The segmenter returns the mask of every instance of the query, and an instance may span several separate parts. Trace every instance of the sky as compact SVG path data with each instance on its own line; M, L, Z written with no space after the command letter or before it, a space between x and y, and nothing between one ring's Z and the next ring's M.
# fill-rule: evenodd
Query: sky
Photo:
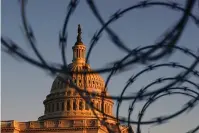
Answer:
M1 55L1 110L1 120L7 120L28 121L37 120L39 116L43 115L44 111L43 101L50 92L51 86L54 79L47 72L29 64L21 60L16 60L7 54L2 52ZM133 10L125 14L119 19L110 25L110 26L120 37L127 47L132 48L141 47L151 45L163 35L163 33L177 21L182 13L178 11L163 7L152 7L150 8ZM45 59L51 62L61 63L61 54L58 41L59 37L59 33L62 28L69 0L33 0L28 2L27 9L27 17L34 31L37 42L37 47ZM72 62L72 47L76 41L77 29L77 25L81 23L82 31L82 39L88 50L91 39L95 32L102 27L91 11L86 2L82 0L75 11L69 22L67 29L68 36L67 55L67 61ZM27 42L23 34L20 12L20 6L18 0L2 0L1 27L1 34L13 40L29 54L32 58L37 59ZM182 133L199 125L199 107L197 106L191 111L183 114L176 118L171 120L168 123L157 126L153 125L142 126L142 132L147 133L149 129L151 133ZM125 52L116 47L110 40L108 34L104 31L96 46L93 50L90 59L90 64L93 69L105 67L109 63L121 58L126 55ZM182 108L183 106L190 98L184 96L176 95L163 98L154 103L149 109L145 115L144 120L149 120L157 117L161 115L168 115ZM171 77L182 71L182 69L166 68L162 68L155 71L144 74L129 88L125 94L130 94L140 89L156 79L162 77ZM119 0L102 0L95 1L102 17L106 22L118 9L124 9L140 1L127 0L123 1ZM130 77L147 67L143 65L135 65L131 70L117 75L112 78L108 86L108 89L111 95L119 95ZM195 23L190 19L184 33L178 43L179 46L190 48L194 54L199 47L199 30ZM177 51L169 58L154 62L155 64L175 61L188 67L195 59L181 52ZM120 112L120 116L127 117L128 108L131 101L123 102ZM137 115L143 104L137 102L135 112L130 119L137 120ZM191 80L198 83L198 77L191 77ZM193 12L199 14L198 5ZM102 74L102 78L106 79L107 74ZM182 5L185 0L178 0ZM183 84L186 86L194 88L188 84ZM195 69L199 71L198 65ZM133 129L136 130L134 124ZM157 85L154 89L160 86Z

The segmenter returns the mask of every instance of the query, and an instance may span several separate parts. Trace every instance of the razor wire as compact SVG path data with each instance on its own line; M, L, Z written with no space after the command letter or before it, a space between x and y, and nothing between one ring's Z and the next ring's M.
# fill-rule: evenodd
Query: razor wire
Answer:
M141 126L149 124L161 124L180 115L186 111L194 108L199 100L199 84L189 80L190 75L199 79L199 72L196 68L199 61L199 55L192 52L187 48L181 47L177 45L185 29L188 25L188 21L190 18L199 29L199 16L192 13L193 7L199 4L199 0L186 0L184 8L177 2L169 2L145 0L132 5L124 9L120 9L113 14L108 21L104 21L96 4L93 0L87 0L87 3L93 14L100 23L101 27L93 36L91 39L87 55L86 56L86 63L89 63L89 57L92 56L92 50L97 44L103 32L107 32L112 44L119 49L125 52L126 56L122 57L120 60L116 60L109 66L92 71L72 72L68 69L68 64L66 59L67 39L67 28L70 19L79 4L79 0L71 0L68 5L63 27L59 35L59 45L63 64L48 62L44 59L37 47L33 30L26 16L26 6L29 0L20 0L22 22L25 35L28 41L28 43L39 60L36 60L29 56L25 50L16 43L10 39L5 37L1 37L2 50L15 58L21 59L52 74L53 76L60 73L67 75L65 80L69 80L70 85L75 89L91 108L97 119L99 119L109 132L121 132L119 127L120 123L124 123L128 125L129 129L129 133L135 132L131 128L131 124L137 125L137 133L141 133ZM170 27L167 31L163 33L163 38L151 45L139 48L129 49L124 42L120 39L119 35L110 28L109 26L126 14L137 9L152 8L158 6L163 7L175 11L182 12L180 19L176 21L174 25ZM164 97L176 94L186 96L192 99L184 105L180 110L170 115L157 117L147 121L142 120L149 106L156 102L158 100ZM70 76L70 73L84 74L84 75L92 73L107 73L108 77L105 83L105 87L101 94L88 92L86 89L82 90L75 84ZM182 69L182 72L175 76L171 77L166 77L159 78L142 88L141 88L135 93L129 96L124 95L125 91L143 74L147 72L156 70L164 67ZM106 96L107 87L111 78L116 74L119 74L137 64L142 64L146 65L146 68L130 77L127 82L121 90L120 96ZM156 64L151 64L151 62L161 60L168 56L171 58L175 51L178 51L185 55L193 58L194 60L190 66L185 66L175 62ZM104 99L112 99L117 101L116 112L116 116L114 117L105 113L103 107ZM123 101L132 101L129 108L128 116L124 118L120 118L120 108ZM131 119L132 112L134 113L135 104L142 101L146 102L138 115L138 120L136 121ZM94 106L91 100L93 95L101 98L102 100L101 110ZM111 118L117 121L117 129L112 130L106 120L107 118ZM163 83L165 80L170 82L153 91L149 91L150 88L157 84ZM197 127L188 131L187 133L196 133L199 129L197 125ZM190 88L186 86L182 86L183 83L189 83L194 88ZM96 111L102 114L104 118L101 120L96 113ZM158 51L162 51L157 54L153 55Z

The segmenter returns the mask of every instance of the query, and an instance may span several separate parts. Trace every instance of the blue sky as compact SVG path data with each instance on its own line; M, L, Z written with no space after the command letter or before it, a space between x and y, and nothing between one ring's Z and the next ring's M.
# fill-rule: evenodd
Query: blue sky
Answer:
M53 80L46 72L23 61L16 61L10 56L2 52L2 70L1 68L2 75L1 88L2 100L1 108L2 114L1 118L4 120L9 120L14 119L18 121L28 121L35 120L44 113L43 101L48 93L49 94ZM167 28L171 26L179 19L181 12L177 11L174 11L164 7L153 7L155 8L140 9L126 13L117 21L111 24L110 26L121 38L128 48L135 48L139 46L145 46L153 44L163 33ZM27 9L27 13L28 19L35 33L37 40L37 45L40 51L47 61L61 63L61 56L58 43L59 32L62 28L63 22L67 9L68 0L57 0L33 0L28 2ZM77 25L81 23L82 29L82 40L87 47L94 33L101 28L100 24L92 13L85 1L80 1L80 2L69 23L67 33L68 31L68 37L67 58L68 62L72 62L72 47L76 41L77 29ZM2 0L2 21L1 30L2 35L7 36L16 42L34 58L36 58L28 45L23 35L21 28L22 24L20 16L20 10L18 0ZM91 68L99 68L103 67L108 63L121 58L126 54L117 48L110 40L106 32L103 32L102 36L94 49L90 61ZM157 127L143 126L143 133L146 133L150 127L151 133L180 133L185 132L189 129L193 128L199 124L199 107L195 107L192 111L172 120L168 123ZM144 119L145 120L152 118L174 112L181 108L189 99L181 96L172 96L170 97L166 97L159 101L149 108ZM95 1L104 20L108 20L112 14L116 12L119 9L123 9L135 4L138 0L133 1L129 0L123 1L119 0L109 1L105 0ZM145 86L159 77L170 77L180 72L182 70L165 68L144 75L126 91L132 93ZM189 48L195 53L199 47L199 28L190 20L182 36L178 44L178 45ZM108 87L111 94L116 95L120 94L126 82L131 75L140 71L145 66L139 65L135 65L132 70L123 73L112 78ZM176 52L170 59L166 59L162 61L163 62L176 61L188 67L194 59L180 52ZM124 102L120 111L122 116L127 116L128 107L130 102ZM144 103L137 104L135 114L130 119L137 120L136 114ZM192 80L198 83L198 78L192 77ZM199 10L195 9L194 13L199 14ZM103 74L104 80L108 74ZM162 62L154 62L152 62L157 64ZM183 5L184 0L180 1ZM199 66L195 69L199 70Z

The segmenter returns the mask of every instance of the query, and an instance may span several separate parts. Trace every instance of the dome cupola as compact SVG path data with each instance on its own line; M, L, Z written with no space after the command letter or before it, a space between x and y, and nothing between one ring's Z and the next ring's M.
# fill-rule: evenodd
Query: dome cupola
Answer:
M84 65L85 63L85 59L86 47L83 43L81 39L81 32L82 34L81 30L81 26L79 24L78 27L78 31L77 40L74 46L72 47L73 51L73 61L72 59L73 63L82 64Z

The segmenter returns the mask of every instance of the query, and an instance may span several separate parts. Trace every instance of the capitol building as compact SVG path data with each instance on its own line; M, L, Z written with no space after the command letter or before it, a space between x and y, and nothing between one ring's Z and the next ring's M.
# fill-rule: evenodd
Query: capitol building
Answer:
M44 106L44 114L39 117L37 121L20 122L15 120L1 120L1 132L4 133L67 133L106 133L111 132L107 129L110 129L112 133L127 133L130 129L132 132L132 128L126 125L122 125L114 119L113 109L114 103L112 99L102 98L97 95L90 97L89 101L95 109L92 108L88 101L84 99L81 95L87 96L89 93L80 93L70 84L70 80L66 80L67 75L59 74L55 79L53 83L49 94L48 94L43 102ZM76 73L84 71L92 72L90 65L86 63L85 59L86 51L86 47L81 39L81 28L78 24L78 33L76 42L72 48L73 52L73 56L72 63L67 66L70 72L70 76L76 86L82 90L86 90L88 92L99 94L105 93L105 95L109 95L108 92L104 91L105 83L103 79L99 74L95 73L84 74ZM105 125L101 120L105 120Z

